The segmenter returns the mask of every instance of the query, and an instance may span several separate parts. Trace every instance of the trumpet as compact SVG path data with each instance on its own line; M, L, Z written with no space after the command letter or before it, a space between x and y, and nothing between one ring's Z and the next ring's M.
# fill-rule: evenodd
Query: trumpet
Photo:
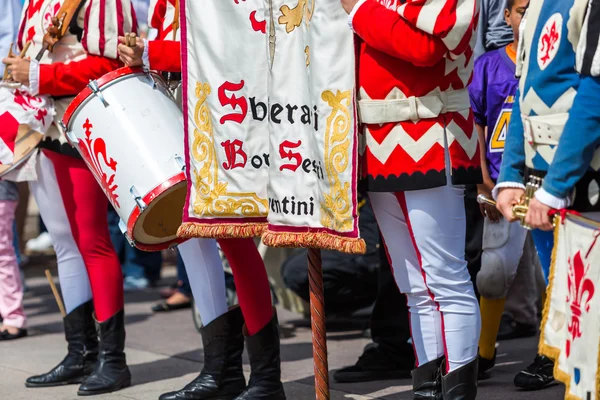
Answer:
M521 225L526 229L530 230L533 228L525 222L525 218L528 211L530 201L534 198L535 193L542 185L543 180L539 177L531 175L525 189L525 193L518 204L514 205L512 209L513 216L519 220ZM479 204L487 204L495 207L497 203L483 195L478 195L477 200Z

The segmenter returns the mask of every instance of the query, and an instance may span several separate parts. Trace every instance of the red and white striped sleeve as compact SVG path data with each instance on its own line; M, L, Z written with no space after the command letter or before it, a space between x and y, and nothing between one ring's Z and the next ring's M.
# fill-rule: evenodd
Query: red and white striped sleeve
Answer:
M121 65L117 57L118 36L128 32L137 32L137 25L134 11L130 0L86 0L81 12L84 13L83 26L82 44L88 54L86 58L80 61L60 62L39 65L38 93L56 96L73 96L83 90L90 80L97 79Z
M134 9L130 0L87 0L84 6L84 21L82 43L88 54L115 59L117 58L118 37L123 36L125 32L137 32L137 24Z
M478 0L414 0L394 8L389 8L374 0L360 0L350 14L350 23L355 32L370 46L393 56L407 60L419 65L433 65L446 55L459 55L468 49L471 40L476 31L478 15Z

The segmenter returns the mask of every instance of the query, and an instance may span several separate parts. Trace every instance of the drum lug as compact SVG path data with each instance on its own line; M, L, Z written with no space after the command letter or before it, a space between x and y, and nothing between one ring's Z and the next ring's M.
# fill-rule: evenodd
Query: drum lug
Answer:
M62 131L67 139L67 140L71 146L75 147L78 145L78 141L77 137L74 136L72 132L69 131L63 121L61 121L63 120L59 121L59 127Z
M141 196L135 187L136 186L131 186L130 191L140 211L141 212L145 211L147 207L147 205L143 200Z
M119 228L126 239L130 245L130 246L135 247L135 241L131 239L127 233L127 227L125 223L122 219L120 219L118 224Z
M87 85L94 94L95 95L100 99L103 104L105 108L109 107L109 104L105 99L103 95L100 90L100 89L96 80L91 80Z
M174 159L178 166L183 171L185 171L185 163L181 156L177 155L175 155Z

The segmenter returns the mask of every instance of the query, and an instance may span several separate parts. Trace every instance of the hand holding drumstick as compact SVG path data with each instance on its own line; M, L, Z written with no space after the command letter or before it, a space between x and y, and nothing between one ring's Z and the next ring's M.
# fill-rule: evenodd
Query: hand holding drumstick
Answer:
M3 80L6 81L11 81L18 82L29 87L29 72L30 60L23 58L30 46L31 42L27 42L21 52L18 56L13 53L12 50L13 45L11 43L11 48L7 57L1 61L7 66L4 73Z
M144 40L136 36L136 33L128 33L123 36L119 37L120 44L118 46L119 59L128 67L139 67L143 65L143 56L145 45Z

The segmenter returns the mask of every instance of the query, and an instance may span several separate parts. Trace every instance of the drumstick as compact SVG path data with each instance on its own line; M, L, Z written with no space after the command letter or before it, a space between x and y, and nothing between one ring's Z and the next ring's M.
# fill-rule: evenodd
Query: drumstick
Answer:
M31 41L28 41L23 48L19 55L20 58L23 58L27 52L31 44ZM11 43L11 45L9 51L8 57L13 57L15 56L12 50L14 43ZM3 79L5 81L7 81L9 77L8 71L7 67L4 72ZM7 66L8 68L8 64L4 64Z
M129 33L127 37L128 37L128 43L127 45L132 48L136 46L136 34L134 33Z
M7 64L5 63L6 68L5 68L2 81L7 81L9 77L8 68L7 68L9 64ZM14 43L11 43L8 54L8 58L14 57L14 52L13 54L12 49L14 45Z
M54 296L57 304L59 308L63 319L66 317L66 312L61 298L56 287L53 280L52 275L49 269L45 269L45 273L48 281Z

